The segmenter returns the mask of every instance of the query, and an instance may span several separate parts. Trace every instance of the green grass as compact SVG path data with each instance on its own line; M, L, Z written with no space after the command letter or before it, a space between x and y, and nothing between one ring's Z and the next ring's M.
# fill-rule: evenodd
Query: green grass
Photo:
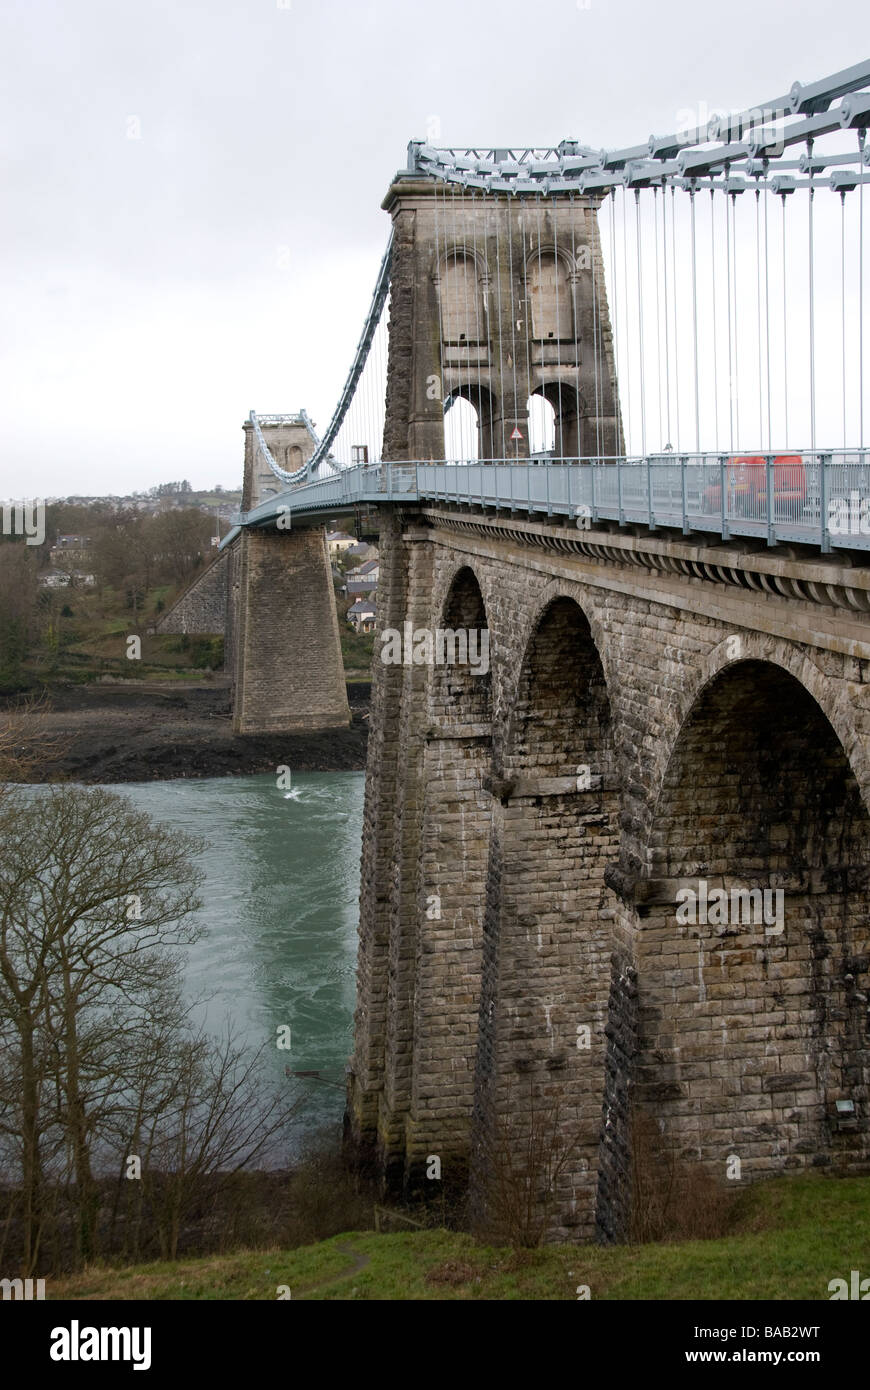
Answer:
M177 596L173 586L163 585L149 590L137 615L126 607L123 596L107 588L102 593L92 590L72 590L65 596L73 616L58 620L59 643L55 651L35 647L24 663L23 673L29 684L70 680L82 684L106 675L128 679L200 679L203 670L221 669L223 662L222 638L210 636L150 633L146 630L158 620L157 602L163 600L165 612ZM141 659L133 662L127 658L127 637L132 634L140 635L142 644Z
M357 634L341 620L340 632L341 648L344 667L346 671L367 672L371 669L374 647L374 634Z
M622 1300L829 1299L828 1282L858 1267L870 1274L870 1178L831 1179L799 1176L754 1186L742 1192L735 1234L716 1240L615 1247L551 1246L529 1251L481 1246L469 1236L436 1229L392 1234L351 1233L296 1250L243 1252L167 1264L156 1263L124 1269L92 1268L78 1275L46 1282L48 1298L240 1300L276 1299L278 1286L289 1286L293 1300L576 1300L578 1285L588 1285L592 1299Z
M52 684L59 681L85 684L107 674L127 679L199 680L203 669L223 669L223 650L217 637L191 635L185 648L177 634L148 632L172 606L184 589L165 584L151 588L143 597L142 608L135 614L126 605L125 596L107 586L102 589L70 590L55 596L55 602L71 608L71 616L55 618L56 640L54 647L41 643L32 648L18 669L9 673L6 683L10 691ZM357 634L340 618L342 661L349 679L358 682L370 679L375 636ZM134 662L126 659L126 637L133 633L142 636L142 661ZM0 692L4 688L0 672ZM158 613L158 601L164 606Z

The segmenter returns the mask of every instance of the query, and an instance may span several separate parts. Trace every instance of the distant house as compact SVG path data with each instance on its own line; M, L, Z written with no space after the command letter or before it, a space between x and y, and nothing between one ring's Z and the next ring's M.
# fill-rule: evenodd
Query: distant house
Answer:
M373 585L377 585L379 577L379 560L375 558L369 560L353 569L346 571L346 576L349 581L365 580L369 582Z
M39 583L41 587L49 588L66 587L70 585L71 580L71 576L69 572L54 568L48 570L40 576Z
M346 582L342 587L342 593L349 595L370 595L375 593L377 589L377 580L373 581L365 579L352 579L348 578Z
M59 535L54 546L50 548L49 556L53 566L65 568L71 564L79 563L89 556L91 541L91 537L76 535Z
M357 633L368 633L374 631L376 620L376 606L374 601L370 599L359 599L349 608L347 616L348 620L354 627Z
M352 542L346 552L347 558L352 558L365 561L378 558L378 551L376 547L367 542Z
M342 554L354 546L355 544L354 538L343 532L329 532L327 535L327 544L329 553L331 557Z
M91 538L87 536L75 535L58 535L56 543L56 547L65 551L82 551L90 548Z

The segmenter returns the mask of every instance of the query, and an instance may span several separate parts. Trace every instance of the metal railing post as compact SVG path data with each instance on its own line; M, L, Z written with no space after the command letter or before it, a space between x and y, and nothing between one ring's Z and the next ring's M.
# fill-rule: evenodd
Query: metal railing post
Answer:
M653 510L652 483L651 462L651 458L648 454L646 459L647 469L648 507L648 525L650 530L655 529Z
M774 500L774 483L773 456L765 455L766 471L767 523L767 544L771 546L775 545L775 529L773 512Z
M625 524L623 501L622 470L622 466L623 460L618 457L616 461L617 472L618 510L618 520L620 527Z
M818 464L820 476L820 548L823 553L831 553L831 544L828 520L828 506L827 497L828 491L826 473L826 458L821 454L818 458Z
M720 530L723 539L729 539L730 534L727 519L726 494L726 455L720 455Z
M682 524L682 530L684 535L689 534L690 529L688 521L687 481L686 468L686 455L680 456L681 486Z

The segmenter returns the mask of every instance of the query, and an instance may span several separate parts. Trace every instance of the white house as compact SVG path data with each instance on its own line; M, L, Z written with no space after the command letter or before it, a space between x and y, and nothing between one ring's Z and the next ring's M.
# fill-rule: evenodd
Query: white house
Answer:
M358 600L349 609L347 615L348 621L352 623L357 633L368 633L374 630L376 619L376 603L370 599L364 598Z
M326 539L329 553L331 557L342 554L356 543L353 537L341 532L329 532Z

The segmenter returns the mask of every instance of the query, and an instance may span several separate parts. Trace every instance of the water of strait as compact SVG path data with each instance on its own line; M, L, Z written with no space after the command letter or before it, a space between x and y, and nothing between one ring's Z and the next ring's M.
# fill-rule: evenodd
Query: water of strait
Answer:
M343 1112L345 1067L351 1052L358 914L359 870L365 776L360 772L293 774L291 791L278 789L274 775L152 782L111 787L155 819L208 840L200 861L205 872L199 921L205 930L199 942L189 949L187 980L191 996L211 996L198 1007L197 1017L216 1035L231 1021L240 1039L256 1047L268 1039L275 1079L304 1100L296 1144L318 1128L338 1126ZM285 1068L319 1072L341 1088L314 1081L285 1080ZM277 1048L278 1028L291 1028L291 1051Z

